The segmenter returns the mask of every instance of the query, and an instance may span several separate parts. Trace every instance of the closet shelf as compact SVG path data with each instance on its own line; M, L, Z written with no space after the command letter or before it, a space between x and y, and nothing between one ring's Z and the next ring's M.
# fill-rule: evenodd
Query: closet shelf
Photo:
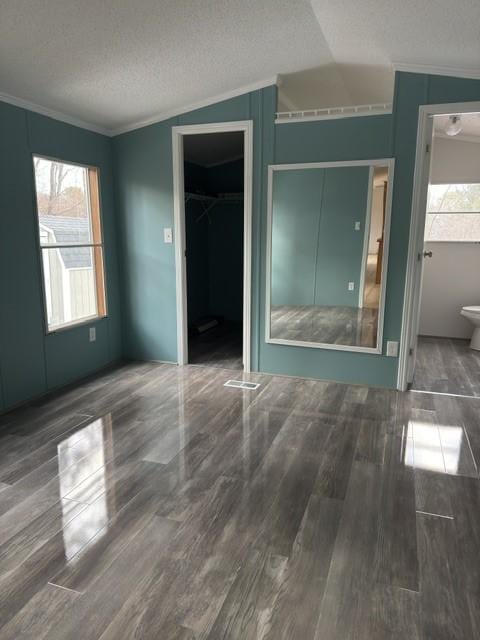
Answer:
M185 201L192 200L207 202L220 202L233 201L235 202L243 200L243 193L220 193L216 195L210 195L200 194L189 192L185 192Z
M209 213L214 206L219 203L231 203L243 201L244 197L243 193L220 193L215 196L211 195L198 194L189 192L185 192L185 203L191 200L202 201L204 209L202 213L196 220L197 223L206 215L211 223Z

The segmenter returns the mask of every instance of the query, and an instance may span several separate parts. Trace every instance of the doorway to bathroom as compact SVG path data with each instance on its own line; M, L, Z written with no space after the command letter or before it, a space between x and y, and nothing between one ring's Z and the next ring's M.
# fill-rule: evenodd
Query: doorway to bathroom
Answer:
M458 111L429 114L426 128L424 170L426 185L422 206L423 214L419 228L416 261L417 280L416 287L416 311L412 321L414 331L410 342L409 357L408 385L412 390L475 397L480 397L480 284L478 276L480 272L480 111Z

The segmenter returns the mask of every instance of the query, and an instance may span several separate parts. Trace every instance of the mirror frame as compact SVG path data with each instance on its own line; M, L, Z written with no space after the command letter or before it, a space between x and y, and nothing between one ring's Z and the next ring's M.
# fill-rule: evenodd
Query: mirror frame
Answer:
M345 351L383 355L383 335L386 289L389 247L390 241L391 214L395 158L344 161L285 164L273 164L268 166L268 180L266 274L265 325L265 343L312 348ZM364 260L369 236L373 182L373 168L378 167L388 167L388 174L384 234L384 248L382 260L382 277L380 289L377 341L375 347L367 347L282 339L271 337L271 287L272 235L273 200L273 180L275 172L304 169L354 167L365 166L370 167L367 203L367 223L364 234ZM363 276L360 288L363 292Z

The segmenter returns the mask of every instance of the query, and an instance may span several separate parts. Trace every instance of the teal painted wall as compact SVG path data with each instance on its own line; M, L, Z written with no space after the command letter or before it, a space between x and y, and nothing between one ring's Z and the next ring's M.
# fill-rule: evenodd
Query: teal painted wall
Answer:
M173 227L173 181L171 151L171 127L177 120L169 120L124 135L114 139L116 179L116 209L119 221L121 236L123 299L123 345L125 356L133 358L172 361L176 361L176 309L174 245L163 243L163 227Z
M275 125L274 158L275 164L286 164L306 162L325 162L387 158L393 156L393 146L392 131L393 119L391 115L357 117L344 119ZM270 344L262 341L260 348L260 370L265 372L280 373L297 376L321 378L391 387L395 385L397 365L396 359L378 355ZM384 329L385 339L391 339L388 326ZM262 336L264 332L265 319L262 315Z
M400 336L419 105L480 100L480 81L414 74L397 73L393 115L304 123L275 125L276 92L274 88L257 91L123 135L113 140L0 102L0 258L0 411L96 371L122 356L176 361L176 314L174 246L163 244L163 227L173 227L171 125L251 119L254 124L253 266L252 313L252 368L267 372L332 379L395 387L398 360L381 356L266 344L264 340L265 262L268 164L395 157L395 173L384 335L384 340L398 340ZM78 327L46 336L44 332L39 259L36 241L36 226L31 159L32 152L101 167L101 191L107 273L108 318L97 322L97 342L88 343L88 327ZM117 262L117 239L122 259Z
M319 169L274 172L272 190L272 305L314 305L315 289L315 275L321 205L324 177L324 171Z
M397 73L393 115L358 117L336 120L275 125L276 93L272 88L255 92L117 137L114 141L117 204L121 222L125 290L124 323L125 351L130 356L176 361L175 272L173 245L163 245L162 228L173 226L171 125L253 119L254 125L253 277L252 308L252 367L260 371L330 379L391 387L395 387L398 361L385 356L268 344L264 342L265 261L268 164L369 159L395 157L395 170L384 332L384 341L400 339L413 179L418 110L420 104L480 100L480 81Z
M2 302L0 312L0 365L1 379L0 410L4 410L94 372L121 357L120 295L117 262L117 231L114 217L111 142L109 138L0 102L0 298ZM104 231L107 289L109 317L93 323L97 330L97 340L93 343L88 342L88 326L79 327L48 335L44 331L44 313L41 284L40 258L38 252L32 157L34 153L100 167L102 215Z
M125 355L132 357L176 362L176 306L174 245L163 244L163 227L173 227L173 188L171 126L225 121L254 120L253 254L252 331L252 362L254 368L258 368L259 347L260 301L261 236L263 203L266 197L266 185L263 179L265 163L273 159L273 115L276 104L276 90L272 87L254 92L116 137L114 143L117 206L121 227L121 242L123 257L124 306L123 310Z
M333 305L358 307L359 285L361 275L365 225L369 184L369 167L364 167L326 168L323 191L316 264L315 295L314 302L318 305ZM355 291L348 291L348 282L355 282ZM355 231L356 221L360 222L360 231Z
M281 171L273 173L272 240L272 305L299 305L358 306L358 289L361 273L369 179L369 167L339 167ZM348 282L355 282L355 291L348 291ZM360 231L355 231L356 221L360 222Z

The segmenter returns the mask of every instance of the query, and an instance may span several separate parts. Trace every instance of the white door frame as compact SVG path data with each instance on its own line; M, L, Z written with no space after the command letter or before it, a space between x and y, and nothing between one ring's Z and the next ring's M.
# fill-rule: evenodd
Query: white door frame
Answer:
M419 106L419 112L416 149L415 168L412 197L412 204L404 300L399 362L397 381L397 388L404 391L408 388L408 384L412 382L415 362L417 339L419 323L423 261L421 257L423 250L427 199L430 171L433 119L434 115L480 112L480 102L466 102L460 103L425 105Z
M244 131L244 224L243 289L243 363L245 372L251 371L251 297L252 233L253 160L253 121L223 122L172 127L172 142L174 205L174 232L176 275L177 346L177 360L180 365L188 364L187 288L186 269L186 244L185 221L183 136L187 135Z

